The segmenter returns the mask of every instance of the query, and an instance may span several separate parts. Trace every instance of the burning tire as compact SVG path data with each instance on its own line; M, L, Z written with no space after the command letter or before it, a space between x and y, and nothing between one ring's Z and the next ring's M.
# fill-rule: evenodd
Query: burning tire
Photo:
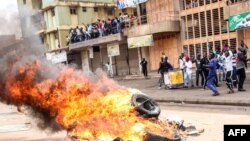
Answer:
M155 117L157 118L160 114L161 110L159 106L155 101L148 97L144 95L136 94L132 96L132 104L135 108L139 114L146 118L150 118Z
M145 141L181 141L181 138L179 136L173 139L172 139L162 136L151 133L147 133L146 136Z

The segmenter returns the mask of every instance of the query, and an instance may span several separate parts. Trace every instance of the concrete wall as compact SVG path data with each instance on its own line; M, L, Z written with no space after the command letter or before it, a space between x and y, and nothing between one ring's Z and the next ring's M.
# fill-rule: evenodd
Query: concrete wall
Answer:
M65 25L71 25L70 15L70 11L69 7L63 6L56 6L55 9L55 13L57 24L56 26Z
M119 50L120 48L120 55L115 57L114 58L115 61L113 62L116 64L115 68L117 71L117 75L119 75L120 76L129 74L128 64L127 59L127 55L128 51L127 50L127 45L125 44L121 44Z
M60 30L59 32L60 46L61 47L65 47L67 45L66 36L70 35L69 34L69 31L67 30Z
M88 51L86 50L82 51L81 52L81 58L82 62L81 60L82 64L82 68L83 72L88 73L90 72L89 58Z
M244 32L244 39L245 43L249 46L247 47L250 47L250 29L245 29Z
M138 49L139 48L132 48L134 49L129 49L129 63L131 74L140 74L139 65Z
M114 4L115 2L115 0L77 0L77 2L81 2L90 3L90 2L95 3L107 3ZM42 0L43 6L41 7L45 8L58 2L58 0ZM76 1L74 0L71 1L74 2ZM70 0L67 2L71 2ZM61 2L63 2L62 0Z
M77 69L82 69L82 63L81 52L79 52L77 53L71 54L66 57L68 57L68 61L69 65L75 67Z
M101 51L102 52L104 52L100 50L99 52L95 52L93 53L94 57L93 59L90 59L91 64L90 65L93 72L98 68L103 68L102 59Z
M86 7L86 12L84 12L82 11L82 7L81 7L79 8L78 9L78 20L79 20L78 24L80 24L84 23L86 25L93 22L94 21L96 21L98 17L97 12L94 12L94 8L92 7Z
M22 3L25 1L21 0L17 0L17 4L20 6L25 6L31 9L32 10L36 10L41 9L41 6L42 4L40 0L26 0L26 4Z

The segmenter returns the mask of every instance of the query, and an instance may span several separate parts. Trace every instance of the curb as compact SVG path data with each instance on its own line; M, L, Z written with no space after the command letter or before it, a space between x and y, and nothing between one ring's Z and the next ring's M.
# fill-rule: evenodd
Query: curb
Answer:
M238 101L222 100L224 101L218 100L212 100L214 101L208 100L204 100L198 99L192 100L186 99L180 100L182 99L161 99L153 98L156 102L163 103L178 103L195 104L200 104L215 105L219 105L236 106L245 106L250 107L250 103L249 99L248 101Z

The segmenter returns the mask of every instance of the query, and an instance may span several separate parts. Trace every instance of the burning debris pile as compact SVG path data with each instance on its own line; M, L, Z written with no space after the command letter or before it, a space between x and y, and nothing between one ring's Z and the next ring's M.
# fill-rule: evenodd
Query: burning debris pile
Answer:
M7 55L0 57L0 101L9 104L19 106L26 106L32 110L31 115L39 118L42 122L37 125L42 129L50 129L53 131L66 130L71 139L84 140L113 141L111 140L140 141L168 141L163 138L169 138L173 140L181 140L175 139L177 135L172 125L160 121L155 118L159 115L159 109L156 108L148 117L140 116L140 113L147 112L141 105L151 108L154 102L146 100L142 103L132 103L137 101L129 89L120 86L100 73L96 73L97 75L90 76L85 74L72 68L62 65L55 66L42 59L41 55L45 53L39 38L32 34L36 31L32 24L31 20L23 32L28 35L19 47L11 52L6 53L0 52ZM24 10L24 15L31 18L29 10Z
M129 90L116 84L114 81L110 80L104 75L90 77L85 75L84 73L65 66L57 66L56 69L58 73L54 74L46 62L35 59L25 59L19 58L13 59L13 57L5 60L9 66L0 72L1 79L0 81L1 101L18 106L23 105L30 107L34 111L42 116L44 128L47 126L52 128L55 130L67 130L69 136L74 137L80 140L88 139L89 140L98 140L111 141L118 137L124 140L140 141L145 140L147 133L154 133L171 138L176 138L176 133L166 123L162 123L155 119L148 120L140 117L131 103L132 94Z

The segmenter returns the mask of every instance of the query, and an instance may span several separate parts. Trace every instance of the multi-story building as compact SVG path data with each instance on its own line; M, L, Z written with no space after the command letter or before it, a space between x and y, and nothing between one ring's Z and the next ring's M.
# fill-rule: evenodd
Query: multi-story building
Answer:
M20 21L22 30L22 37L25 38L33 35L30 34L36 32L42 33L41 31L39 32L39 30L43 30L44 29L44 25L42 13L41 9L42 7L42 1L40 0L17 0L18 8L20 17Z
M22 7L28 7L32 11L31 18L35 23L37 29L37 33L40 34L42 40L47 48L48 52L59 52L62 50L68 50L68 62L77 64L78 68L81 68L87 71L91 70L94 71L98 68L103 68L104 64L112 60L115 74L120 74L118 75L133 73L138 73L138 62L134 60L136 59L135 54L131 50L127 52L126 45L126 40L121 34L113 35L108 37L95 39L91 40L67 47L66 42L66 37L69 33L70 28L74 28L77 26L81 26L89 24L97 21L97 19L107 20L109 18L113 18L119 15L119 13L128 13L129 15L133 14L136 15L136 8L129 8L121 10L116 8L116 0L17 0L22 21L24 31L28 31L29 26L28 26L27 22L29 18L26 14L27 8ZM117 42L117 40L120 45L120 55L115 57L111 60L110 59L107 54L107 45L111 43ZM91 56L89 49L91 48L93 52ZM23 35L25 36L29 36L28 33ZM136 66L136 69L133 67Z
M237 29L237 36L238 46L239 44L239 43L242 39L249 47L250 45L250 0L232 0L227 2L227 6L225 7L224 8L225 13L224 18L226 20L229 22L229 28L231 27L231 30L235 30L237 27L234 26L234 23L230 23L231 22L229 17L233 18L238 17L239 20L235 23L238 23L239 24L243 22L247 24L247 25L240 29ZM244 17L240 16L242 15L246 16ZM230 26L230 24L231 24L233 25Z
M120 10L116 9L115 0L49 0L18 0L19 5L29 5L34 11L34 15L42 15L42 19L33 17L43 24L38 32L47 46L49 51L65 49L69 50L69 61L78 64L78 66L86 71L102 68L104 64L109 61L113 62L114 74L120 75L133 74L139 73L139 63L142 58L146 58L149 62L148 69L153 71L158 69L160 60L162 56L168 56L170 62L176 68L178 68L178 57L182 52L186 52L190 56L195 56L199 53L201 54L213 51L217 48L222 48L226 42L233 50L237 48L241 40L245 40L248 45L250 41L249 29L229 30L229 24L228 20L229 16L238 14L249 11L249 1L243 1L203 0L148 0L144 3L139 4L136 9L130 8ZM128 24L122 33L112 35L98 38L66 46L66 38L70 28L83 25L94 22L98 19L103 19L112 18L123 12L136 15L136 19ZM127 40L140 37L143 41L144 35L150 35L153 39L154 44L146 46L137 46L137 48L130 48ZM107 47L114 43L119 46L120 55L113 57L109 57Z
M148 68L152 71L159 69L159 63L163 53L169 58L169 62L176 68L178 67L178 55L181 50L180 33L179 10L179 1L167 0L149 0L145 3L143 3L138 6L139 16L137 19L139 24L138 26L134 26L126 29L124 33L128 38L141 37L143 38L144 35L152 35L153 37L154 44L148 47L139 47L138 49L139 59L144 58L149 62Z
M177 1L163 0L148 0L145 4L146 13L142 17L147 19L147 22L143 22L140 26L129 28L125 34L129 37L140 36L152 34L154 39L154 45L147 48L142 48L142 57L148 58L150 66L150 70L157 70L163 52L164 54L169 57L169 61L176 69L178 66L178 56L183 52L187 53L189 56L194 57L198 54L208 53L214 51L218 48L222 48L224 44L228 44L231 49L237 49L242 39L249 45L250 38L248 29L230 30L228 20L229 16L249 11L249 1L240 0L236 1L210 0L181 0ZM138 19L142 21L144 20Z
M183 51L186 52L191 56L195 57L198 53L202 55L209 52L214 51L218 48L222 48L225 43L229 45L231 49L236 49L240 39L237 35L237 32L233 31L229 31L228 23L225 19L225 7L227 7L227 2L220 0L181 0L180 6L181 8L180 15L181 23L181 27L182 43Z

